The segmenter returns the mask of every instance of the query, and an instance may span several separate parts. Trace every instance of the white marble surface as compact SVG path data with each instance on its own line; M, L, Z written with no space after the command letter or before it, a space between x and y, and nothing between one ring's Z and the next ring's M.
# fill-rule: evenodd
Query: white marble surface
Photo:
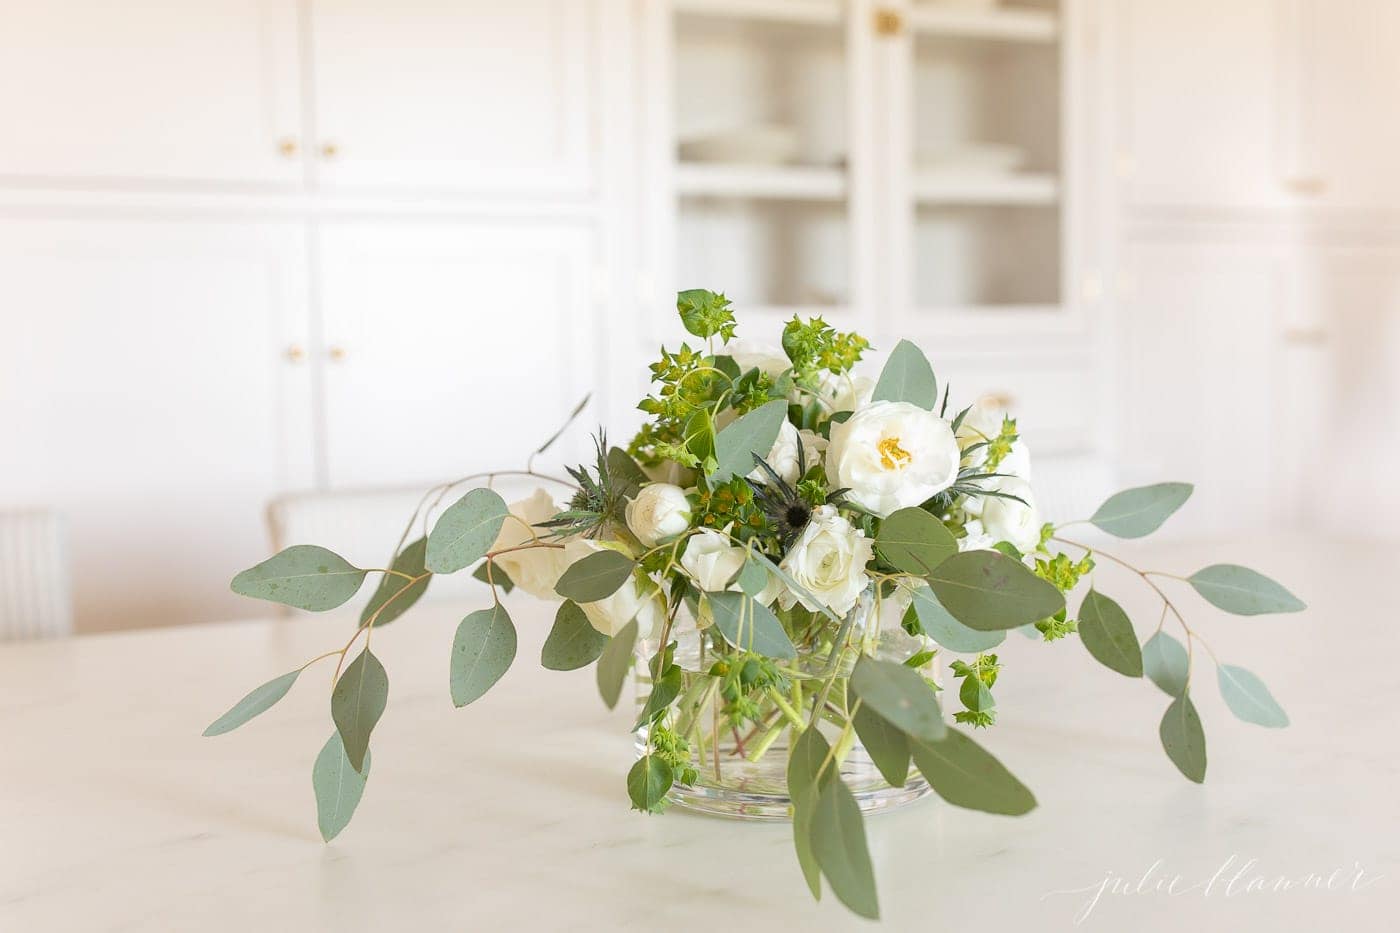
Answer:
M515 668L489 696L464 710L453 710L447 694L447 658L456 615L440 607L381 629L373 643L391 673L390 706L375 736L373 773L356 821L330 846L318 839L309 774L313 759L329 732L329 667L310 669L280 706L229 736L202 739L200 730L246 690L344 641L347 617L211 625L0 648L0 930L451 929L825 930L864 927L829 896L811 904L792 854L788 826L744 824L674 812L657 818L629 813L622 779L631 756L625 713L604 711L588 671L557 674L536 663L551 610L514 598L521 645ZM868 822L888 929L1068 930L1105 878L1127 878L1128 893L1106 893L1077 927L1086 930L1394 930L1400 901L1400 787L1396 749L1400 621L1387 588L1400 567L1396 548L1296 541L1130 547L1153 566L1185 574L1216 559L1246 562L1288 583L1313 608L1294 617L1234 618L1182 596L1222 659L1247 665L1265 679L1294 720L1290 729L1273 732L1234 721L1209 676L1195 690L1207 731L1211 766L1203 788L1180 779L1159 750L1155 727L1167 700L1152 687L1102 669L1073 641L1042 646L1014 635L1005 647L1000 724L979 737L1036 792L1041 806L1025 818L988 817L930 800ZM1157 619L1128 579L1108 571L1098 585L1121 599L1145 632ZM1333 877L1334 889L1271 890L1277 878ZM1267 892L1243 890L1256 877L1268 880Z

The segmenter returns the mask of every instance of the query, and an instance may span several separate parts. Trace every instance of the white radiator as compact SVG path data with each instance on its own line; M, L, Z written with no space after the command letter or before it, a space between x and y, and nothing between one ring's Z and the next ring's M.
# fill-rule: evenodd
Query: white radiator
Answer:
M64 636L72 633L72 609L65 523L59 515L48 511L0 513L0 640L16 640Z

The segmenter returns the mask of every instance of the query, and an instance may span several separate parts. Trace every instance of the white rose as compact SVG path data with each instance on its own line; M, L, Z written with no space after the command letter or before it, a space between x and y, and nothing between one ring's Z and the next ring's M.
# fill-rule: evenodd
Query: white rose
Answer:
M661 541L682 533L689 528L691 516L689 503L683 490L676 486L664 483L652 483L642 488L634 499L628 502L625 511L626 525L646 547L653 547Z
M727 343L721 352L732 357L739 368L742 375L755 368L766 374L775 378L791 368L791 362L784 351L779 347L743 339L736 339Z
M847 498L882 518L899 509L918 505L953 484L957 476L961 454L949 424L934 414L910 403L879 401L858 410L844 423L833 423L826 458L826 470L831 487L848 488Z
M980 520L976 519L964 523L965 536L959 539L957 543L960 551L981 550L991 550L998 541L985 532Z
M821 454L826 448L828 442L814 432L805 429L800 431L789 422L784 420L772 448L763 460L786 482L793 486L800 478L800 469L798 445L801 444L803 453L802 461L808 469L820 462ZM747 478L756 482L769 483L772 479L760 467L756 466Z
M1007 412L1001 405L989 398L984 397L971 405L957 431L957 440L960 448L964 450L974 444L992 440L999 436ZM1008 454L997 468L997 472L1006 473L1029 480L1031 476L1030 469L1030 455L1024 441L1018 440L1012 446ZM986 447L980 447L966 457L967 465L980 467L986 462L987 452Z
M747 556L745 548L732 544L726 535L712 529L702 529L687 540L685 553L681 556L681 565L700 590L707 592L738 591L737 582L732 582L744 564ZM779 594L781 582L769 572L768 583L755 599L769 606ZM701 620L702 626L709 623L707 618Z
M515 585L536 598L553 601L561 599L553 589L566 566L561 549L538 547L501 554L493 560ZM510 512L532 527L552 518L558 511L557 505L544 489L536 489L532 495L509 506ZM524 544L532 539L522 522L506 519L491 550L496 551Z
M853 411L869 404L875 385L874 379L864 376L855 376L850 373L836 373L829 370L823 370L818 379L818 393L830 406L831 412Z
M614 593L604 599L579 604L589 621L597 631L613 636L636 617L639 637L646 636L664 616L665 610L659 591L654 584L635 574ZM604 545L589 539L574 539L569 542L563 551L565 568L593 553L609 549Z
M1024 553L1031 551L1039 544L1042 523L1040 519L1031 488L1024 480L1010 477L998 480L996 491L1020 497L1025 503L1013 499L991 496L981 498L981 526L986 535L996 541L1008 542Z
M779 566L821 604L816 605L786 589L780 597L783 608L789 608L798 601L814 612L824 606L839 615L852 609L869 582L865 569L873 555L873 544L832 506L823 505L813 511L811 518Z
M1023 441L1017 441L1002 461L996 468L995 472L1003 475L987 479L973 480L972 484L988 490L1000 491L1002 483L1013 479L1029 482L1031 475L1031 462L1028 448ZM986 503L995 497L970 496L963 500L962 506L969 515L980 516Z

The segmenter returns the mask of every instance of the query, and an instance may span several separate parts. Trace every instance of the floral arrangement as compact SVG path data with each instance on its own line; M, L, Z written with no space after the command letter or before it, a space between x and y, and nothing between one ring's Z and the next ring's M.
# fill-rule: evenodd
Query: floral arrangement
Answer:
M779 351L735 341L736 320L724 295L693 289L677 296L681 322L704 346L665 351L651 368L654 392L639 405L650 418L624 450L598 438L595 462L568 470L568 480L521 470L572 490L562 509L544 489L511 506L488 486L470 489L431 522L438 503L479 476L439 487L418 506L385 569L358 568L324 547L295 545L233 578L234 592L307 610L331 610L353 598L370 572L381 578L347 643L255 689L209 727L206 736L227 732L273 706L311 664L336 658L330 706L335 729L315 761L312 774L322 835L329 841L349 823L370 772L370 738L388 700L388 676L369 646L373 632L399 618L423 595L434 576L468 569L490 589L491 604L464 617L451 646L450 696L458 708L483 696L507 671L516 655L516 630L500 596L515 587L560 605L540 658L546 668L568 670L595 664L602 699L614 707L630 672L638 680L637 758L624 783L634 809L656 814L670 802L742 816L791 817L798 864L814 897L825 879L841 902L862 916L879 916L874 871L866 846L861 813L933 792L959 806L1015 816L1035 807L1033 794L969 734L996 722L997 647L1013 628L1048 643L1076 635L1092 656L1122 676L1151 679L1170 699L1158 731L1168 758L1192 782L1205 779L1206 741L1190 692L1198 636L1159 581L1177 578L1220 609L1243 615L1301 610L1303 604L1273 580L1240 566L1215 564L1184 578L1131 568L1161 599L1162 614L1150 639L1142 646L1123 608L1090 585L1072 616L1065 598L1093 573L1097 558L1124 562L1041 521L1031 484L1030 456L1013 417L984 403L953 410L921 350L901 340L876 380L854 373L868 342L815 318L787 323ZM1189 484L1165 483L1118 492L1085 521L1112 536L1135 539L1155 531L1193 492ZM1246 721L1273 728L1288 718L1255 674L1216 661L1218 681L1229 709ZM954 725L945 722L936 667L948 653L957 687ZM1181 629L1186 646L1164 631L1169 615Z

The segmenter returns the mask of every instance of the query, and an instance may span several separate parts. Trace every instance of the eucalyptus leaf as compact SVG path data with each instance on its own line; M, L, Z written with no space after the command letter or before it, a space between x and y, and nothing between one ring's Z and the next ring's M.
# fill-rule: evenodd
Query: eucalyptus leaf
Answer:
M1064 608L1064 596L1054 585L1038 577L1021 563L993 550L972 550L953 555L937 567L927 578L938 600L952 615L966 626L981 631L1008 630L1052 616Z
M541 664L548 669L562 671L573 670L589 665L601 655L609 642L609 637L594 628L581 608L572 601L565 601L560 605L552 628L541 649Z
M449 574L457 572L484 557L498 536L509 510L502 497L491 489L477 488L469 491L442 514L429 533L425 565L435 573Z
M1125 612L1114 600L1092 589L1086 595L1081 606L1078 621L1078 631L1082 642L1093 657L1109 668L1129 677L1141 677L1144 671L1142 653L1133 627Z
M603 549L589 554L569 566L556 584L555 591L561 596L581 603L602 600L612 595L631 578L635 563L631 558L615 550Z
M1262 681L1250 671L1239 666L1218 664L1217 674L1220 690L1228 708L1242 721L1270 728L1283 728L1289 724L1289 718Z
M875 882L859 807L850 789L840 779L832 781L822 789L813 810L810 833L811 848L817 862L837 897L854 912L869 919L879 919L879 910Z
M937 384L932 368L923 352L909 340L900 340L890 355L872 392L871 401L908 402L931 412L938 403Z
M1001 645L1006 636L1005 631L980 631L964 625L955 618L943 607L930 587L919 586L912 590L912 605L923 631L937 643L948 650L961 653L978 653Z
M271 601L309 611L325 611L342 605L357 593L368 571L357 568L330 550L314 545L295 545L238 574L231 582L231 590L240 595Z
M597 685L601 696L609 709L615 708L627 675L631 668L633 650L638 634L638 622L634 619L629 622L610 639L598 661L596 672Z
M832 766L822 767L831 752L830 745L817 728L809 727L799 734L790 751L786 772L788 791L793 803L794 812L793 819L794 844L802 872L814 898L819 900L821 895L820 868L811 849L811 823L816 803L823 788L832 781L837 768Z
M897 510L881 521L873 546L881 558L900 571L922 577L928 575L945 560L958 552L957 541L940 520L920 508L915 507Z
M947 728L932 688L916 671L899 663L879 660L862 654L858 659L852 671L849 682L850 690L877 714L913 738L936 740L943 738Z
M1037 806L1033 794L994 757L963 732L950 727L945 738L936 742L912 741L911 751L914 762L936 792L945 800L955 805L986 812L1008 815L1022 815Z
M772 610L745 593L725 591L705 594L717 628L729 644L736 648L773 658L788 659L796 657L796 650Z
M609 473L615 487L624 498L633 498L650 480L633 458L623 448L611 447L606 455Z
M1297 612L1306 608L1305 604L1278 583L1255 571L1237 565L1217 564L1198 571L1187 579L1199 594L1218 608L1234 614L1248 615Z
M427 537L420 537L402 550L395 558L391 565L391 570L416 578L422 576L421 580L411 581L391 573L384 574L379 586L361 613L360 625L367 624L372 617L376 627L391 623L414 605L425 593L431 580L431 576L425 576L426 568L425 564L427 544Z
M672 786L674 779L673 771L670 765L656 754L647 754L638 759L629 772L627 779L627 789L633 808L648 813L660 812L666 794Z
M301 672L299 669L280 676L256 688L241 699L231 708L204 730L203 735L207 737L216 736L229 732L269 709L287 694Z
M336 684L331 696L331 713L352 768L362 773L370 737L386 706L389 686L387 675L381 661L366 647L344 671Z
M1192 494L1194 487L1190 483L1169 482L1124 490L1112 496L1103 503L1090 519L1092 524L1104 531L1121 538L1137 538L1145 536L1158 529Z
M1204 781L1207 763L1205 739L1200 719L1188 692L1184 692L1173 701L1164 714L1159 727L1160 740L1169 758L1182 774L1193 782L1200 783Z
M852 718L854 729L866 751L886 781L895 787L903 787L907 779L910 766L909 740L903 731L887 721L866 704L862 702Z
M454 637L450 665L450 690L454 706L463 707L484 695L509 669L517 652L517 633L513 623L503 606L495 604L489 608L476 611L466 616L459 625Z
M352 765L347 755L339 732L334 732L318 754L312 769L312 784L317 806L318 826L324 841L329 842L348 825L362 796L371 766L371 754L366 750L362 769L357 771Z
M769 575L761 563L753 560L746 560L738 573L735 581L742 591L752 597L757 597L766 589L769 583Z
M503 593L509 594L514 588L514 583L502 567L497 563L489 561L482 561L472 573L473 578L489 585L494 583ZM490 567L488 574L488 563Z
M1180 642L1165 632L1159 631L1144 644L1141 650L1144 674L1169 697L1179 697L1187 688L1189 661L1187 650Z
M716 468L710 472L709 480L712 485L726 482L734 476L745 476L754 469L754 454L766 458L774 445L787 414L787 404L784 399L771 401L740 417L718 432L715 443Z

